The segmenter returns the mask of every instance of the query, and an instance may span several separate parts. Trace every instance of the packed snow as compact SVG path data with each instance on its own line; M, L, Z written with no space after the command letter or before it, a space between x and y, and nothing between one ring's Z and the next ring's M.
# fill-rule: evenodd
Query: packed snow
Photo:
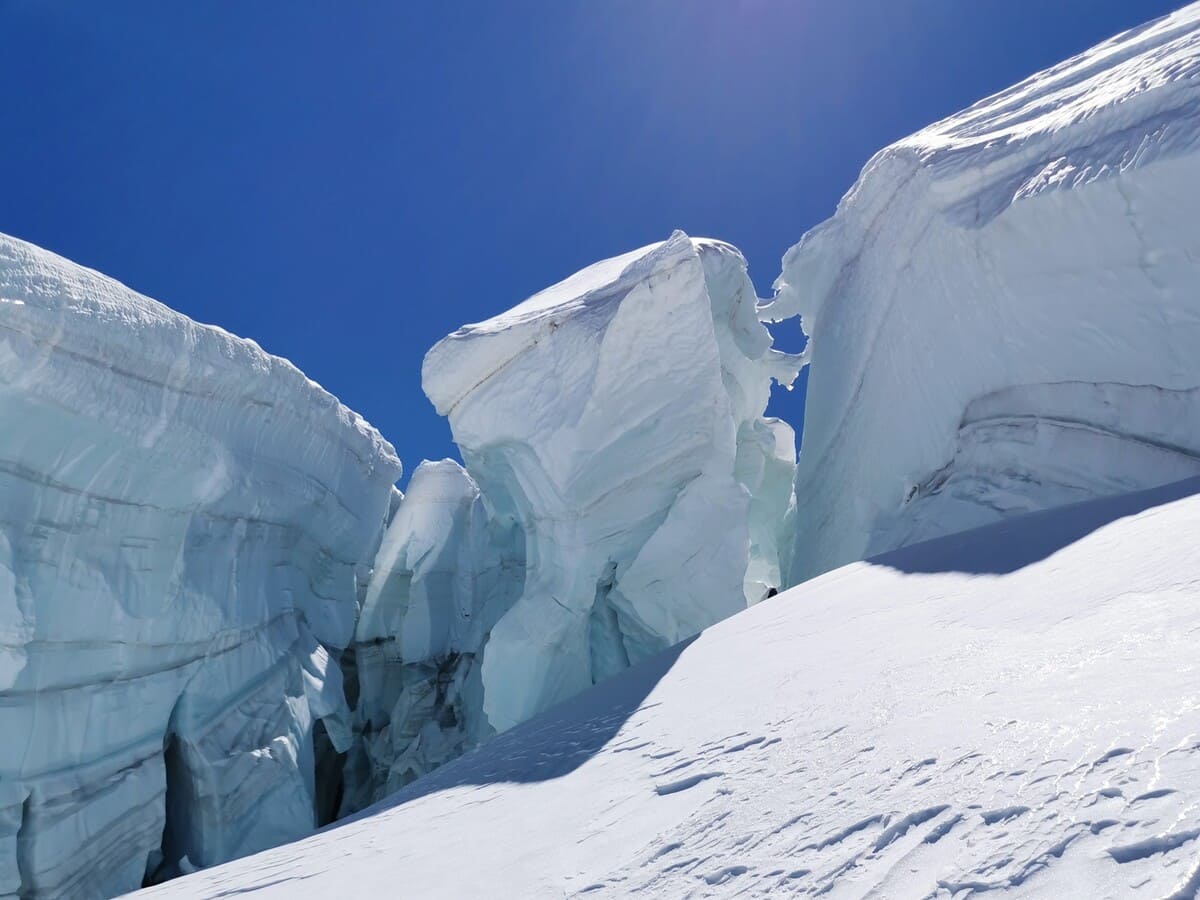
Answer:
M147 891L145 897L336 895L350 881L356 893L421 897L781 897L962 897L997 890L1015 897L1190 898L1200 884L1200 666L1197 662L1200 478L1167 487L1029 515L850 565L767 600L488 743L411 785L366 814L296 843Z
M1200 471L1200 368L1200 231L1194 226L1200 191L1200 6L1196 6L1125 33L885 149L872 158L832 219L810 232L787 255L768 314L780 319L801 313L811 364L796 490L799 513L790 584L857 558L1027 511L1157 484Z
M400 465L389 443L290 364L218 329L200 326L109 279L12 238L0 239L0 438L0 733L0 896L106 896L139 886L147 873L162 877L298 838L314 828L314 719L322 719L332 749L347 749L352 731L335 654L352 640L359 589L365 585Z

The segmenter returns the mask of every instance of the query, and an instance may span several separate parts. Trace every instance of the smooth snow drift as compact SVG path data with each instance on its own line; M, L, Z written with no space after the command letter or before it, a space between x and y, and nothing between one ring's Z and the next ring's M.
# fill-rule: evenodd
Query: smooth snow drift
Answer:
M105 277L17 240L0 236L0 456L0 896L105 896L139 886L147 873L160 876L221 861L306 834L314 826L313 721L321 717L332 749L346 750L352 734L335 653L352 640L358 596L382 529L399 463L387 441L291 365L216 328L201 326Z
M800 511L790 583L867 555L1028 511L1163 483L1200 472L1200 232L1200 6L1130 31L887 148L872 158L832 219L807 234L787 255L769 314L781 319L801 312L811 364L796 496Z
M742 257L733 247L676 233L669 240L596 264L485 323L466 326L434 346L424 362L423 385L440 412L447 415L468 471L449 461L421 466L389 530L377 563L355 643L361 692L354 720L363 739L347 767L346 810L358 809L488 737L761 599L781 584L781 550L790 547L795 436L786 424L764 417L772 379L791 384L798 360L773 349Z
M166 884L145 896L212 898L234 891L278 898L354 893L438 898L690 896L959 897L996 890L1015 897L1190 898L1200 884L1200 668L1197 664L1200 478L1180 484L1022 517L848 566L766 601L489 743L413 784L364 816L300 842Z

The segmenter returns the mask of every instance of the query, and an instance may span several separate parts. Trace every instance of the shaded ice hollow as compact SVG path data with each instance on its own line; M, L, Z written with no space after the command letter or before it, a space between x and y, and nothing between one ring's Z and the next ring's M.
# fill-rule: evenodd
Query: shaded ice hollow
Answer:
M790 583L871 554L1024 512L1163 483L1200 472L1200 290L1200 235L1193 212L1200 207L1200 10L1193 6L1099 45L877 153L831 219L808 233L787 255L768 312L779 319L801 314L811 365L796 489L800 514Z

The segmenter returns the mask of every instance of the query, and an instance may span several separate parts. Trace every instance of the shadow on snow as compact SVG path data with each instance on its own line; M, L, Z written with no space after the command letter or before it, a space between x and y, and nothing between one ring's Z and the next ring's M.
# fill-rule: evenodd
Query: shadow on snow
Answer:
M1158 487L1031 513L986 526L909 546L873 557L869 562L909 573L932 573L1007 574L1047 558L1056 552L1110 523L1195 494L1200 493L1200 476Z

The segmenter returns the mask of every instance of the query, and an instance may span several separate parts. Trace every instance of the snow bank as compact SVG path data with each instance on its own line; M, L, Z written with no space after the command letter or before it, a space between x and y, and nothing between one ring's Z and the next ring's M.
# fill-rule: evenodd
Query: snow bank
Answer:
M146 897L209 897L232 890L263 897L322 896L353 886L364 895L403 892L421 898L834 897L1020 897L1153 898L1193 896L1200 881L1200 746L1197 742L1196 574L1200 569L1200 479L1189 483L1032 514L898 551L882 561L856 563L806 583L708 629L692 643L639 666L515 729L415 783L362 817L298 843L169 883ZM975 576L960 570L971 557L1004 571Z
M872 158L832 219L812 231L787 254L769 315L778 319L802 313L812 367L796 489L801 509L791 584L852 559L1021 512L1160 483L1200 470L1200 418L1195 391L1200 385L1200 235L1194 216L1200 200L1200 9L1195 5L1098 46L887 148Z
M201 326L105 277L14 239L0 236L0 422L0 626L0 877L0 894L102 896L137 887L145 876L219 862L305 834L314 825L313 718L321 718L337 751L349 745L350 725L337 664L329 655L352 640L358 591L365 582L400 466L393 450L375 431L291 365L216 328Z

